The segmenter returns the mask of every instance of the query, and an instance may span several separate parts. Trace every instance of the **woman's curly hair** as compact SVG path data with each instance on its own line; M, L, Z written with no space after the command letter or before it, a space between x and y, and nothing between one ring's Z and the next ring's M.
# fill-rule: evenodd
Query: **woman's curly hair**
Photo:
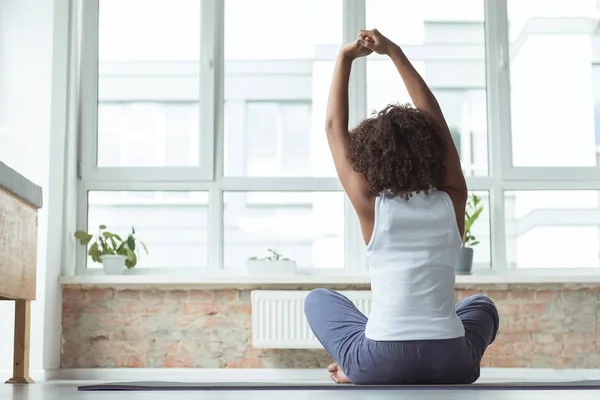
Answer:
M361 173L368 183L369 192L373 195L379 195L384 190L389 197L400 196L408 200L414 191L428 194L430 189L437 188L442 184L445 173L444 158L446 143L442 135L440 126L432 117L421 110L407 105L390 105L362 122L350 131L348 142L349 150L348 156L355 171Z

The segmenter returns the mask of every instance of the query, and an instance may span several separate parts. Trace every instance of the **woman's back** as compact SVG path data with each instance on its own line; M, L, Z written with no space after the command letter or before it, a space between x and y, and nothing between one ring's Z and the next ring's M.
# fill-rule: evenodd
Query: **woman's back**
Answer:
M377 197L375 204L375 222L372 236L367 248L371 272L371 286L373 301L365 333L368 339L386 341L427 340L448 339L464 336L464 328L456 313L454 303L454 286L455 282L454 265L460 251L461 243L452 202L447 193L432 189L429 193L415 193L407 200L400 197L390 198L383 193Z

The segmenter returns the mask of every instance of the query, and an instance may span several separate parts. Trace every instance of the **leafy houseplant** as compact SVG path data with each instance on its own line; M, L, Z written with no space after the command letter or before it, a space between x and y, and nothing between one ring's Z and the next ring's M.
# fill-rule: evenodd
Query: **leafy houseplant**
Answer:
M267 249L268 255L262 258L256 257L252 257L247 260L246 265L247 270L250 274L257 275L293 275L295 272L297 267L296 262L285 257L280 253L273 249Z
M471 273L474 253L473 247L480 243L472 233L471 228L480 216L483 210L483 206L481 204L481 198L474 194L469 199L466 206L464 233L462 241L462 248L455 267L456 272L462 274L467 274Z
M135 231L134 227L124 240L118 235L107 231L105 225L100 225L99 230L97 235L93 235L83 231L76 231L73 236L78 240L80 244L87 247L91 243L89 247L88 253L94 262L102 263L105 274L121 274L126 266L129 270L137 265L138 258L140 254L140 246L148 254L147 246L135 237Z

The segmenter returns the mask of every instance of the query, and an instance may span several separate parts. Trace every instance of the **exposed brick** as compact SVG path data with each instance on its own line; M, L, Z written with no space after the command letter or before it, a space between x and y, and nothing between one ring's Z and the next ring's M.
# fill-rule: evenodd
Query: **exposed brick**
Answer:
M498 303L497 306L498 311L501 316L518 316L520 313L520 306L517 304Z
M155 290L149 290L147 291L142 291L141 296L143 301L149 301L160 302L164 300L166 296L166 292L165 291Z
M223 309L222 305L213 303L205 303L189 302L185 302L183 308L183 314L196 314L211 315L215 315L222 311Z
M536 291L535 294L534 298L536 302L545 302L545 303L549 302L553 300L556 294L556 292L552 291Z
M526 324L524 328L527 331L532 333L536 332L540 332L557 331L554 329L555 325L554 320L539 317L533 317L525 320Z
M239 291L235 290L219 290L214 292L214 301L219 303L220 302L235 302L239 301Z
M529 322L529 320L520 316L516 316L514 320L513 329L514 327L514 332L528 332L530 331L526 328Z
M179 349L179 341L171 341L166 344L164 349L165 353L169 354L176 353Z
M251 315L251 309L252 311L251 305L239 305L234 306L229 308L229 309L243 315Z
M480 290L466 289L460 289L457 291L460 299L464 299L482 293Z
M63 302L81 302L85 301L86 297L86 291L82 289L78 289L66 288L62 290L62 296Z
M509 297L511 300L526 301L532 301L533 299L533 289L528 290L526 289L516 289L512 290L512 288L509 292Z
M537 343L533 345L533 354L540 355L555 356L560 356L563 352L563 343Z
M489 291L488 293L487 291L487 296L495 302L506 300L508 297L508 291Z
M87 314L103 314L109 311L110 304L108 304L105 302L90 302L82 305L80 311Z
M214 300L214 292L212 291L198 290L191 290L189 293L189 300L192 302L213 302Z
M62 322L63 332L66 330L75 330L77 327L77 322L76 315L74 314L63 314L62 318Z
M146 363L143 355L122 355L115 358L115 363L116 367L121 368L143 368Z
M530 342L531 340L531 334L529 333L509 333L499 332L498 336L497 337L498 342L506 343L523 342Z
M532 340L537 343L553 343L557 340L556 339L555 335L547 333L536 333L532 334Z
M105 314L96 316L95 321L95 325L110 328L115 328L130 327L136 325L136 321L134 317L129 315Z
M193 364L190 358L185 356L169 355L165 357L164 367L167 368L189 368L193 367Z
M128 300L114 305L116 306L110 310L120 314L124 314L128 315L133 314L155 314L161 312L161 305L153 302L136 300Z
M525 368L530 367L532 363L530 359L517 356L513 355L499 355L493 357L492 362L492 366L498 368Z
M108 288L104 288L102 289L91 289L89 292L89 298L91 302L98 302L104 300L109 299L114 297L114 289Z
M259 349L252 347L253 346L249 344L245 347L245 352L243 353L247 356L258 356L262 354L262 353L261 349Z
M496 341L496 342L488 347L485 353L485 355L489 356L494 355L499 355L503 354L503 349L504 345L501 344Z
M595 352L595 343L585 342L579 343L565 343L562 345L563 351L563 356L570 356L585 355L591 352Z
M139 341L144 339L148 334L147 327L134 325L132 326L128 326L127 328L111 330L110 339L114 340Z
M63 314L73 314L77 313L80 309L82 305L81 303L77 303L73 302L75 303L63 303L62 306L62 310Z
M561 339L566 342L577 343L595 343L597 338L595 332L580 333L571 332L561 334Z
M333 361L323 349L256 349L252 347L252 334L250 290L119 290L114 292L74 287L63 288L63 299L61 368L127 367L132 368L323 368ZM487 367L582 368L600 368L600 321L597 317L600 290L579 285L487 285L480 288L457 289L455 293L457 299L480 293L488 295L497 305L501 316L500 329L495 343L488 348L481 365Z
M526 303L522 305L521 304L520 313L521 315L526 316L531 316L535 318L536 317L545 313L547 308L548 308L548 304L542 303Z
M241 362L242 369L243 368L260 368L261 366L261 362L259 358L257 357L252 356L248 357L244 357Z
M167 297L177 302L181 302L182 303L189 298L189 291L179 290L175 290L169 292Z
M492 364L493 358L489 356L484 356L480 364L481 367L483 368L487 368L492 367Z
M116 297L121 300L140 300L141 298L141 291L137 290L125 289L127 290L122 290L118 291Z

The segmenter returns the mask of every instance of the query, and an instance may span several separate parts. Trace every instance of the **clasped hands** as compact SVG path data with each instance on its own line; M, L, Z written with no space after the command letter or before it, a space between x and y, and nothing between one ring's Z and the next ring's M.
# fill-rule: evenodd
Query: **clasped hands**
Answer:
M386 37L380 33L377 29L371 30L361 30L358 34L357 40L342 47L340 54L344 59L353 60L357 58L367 56L374 52L378 54L387 55L395 44Z

